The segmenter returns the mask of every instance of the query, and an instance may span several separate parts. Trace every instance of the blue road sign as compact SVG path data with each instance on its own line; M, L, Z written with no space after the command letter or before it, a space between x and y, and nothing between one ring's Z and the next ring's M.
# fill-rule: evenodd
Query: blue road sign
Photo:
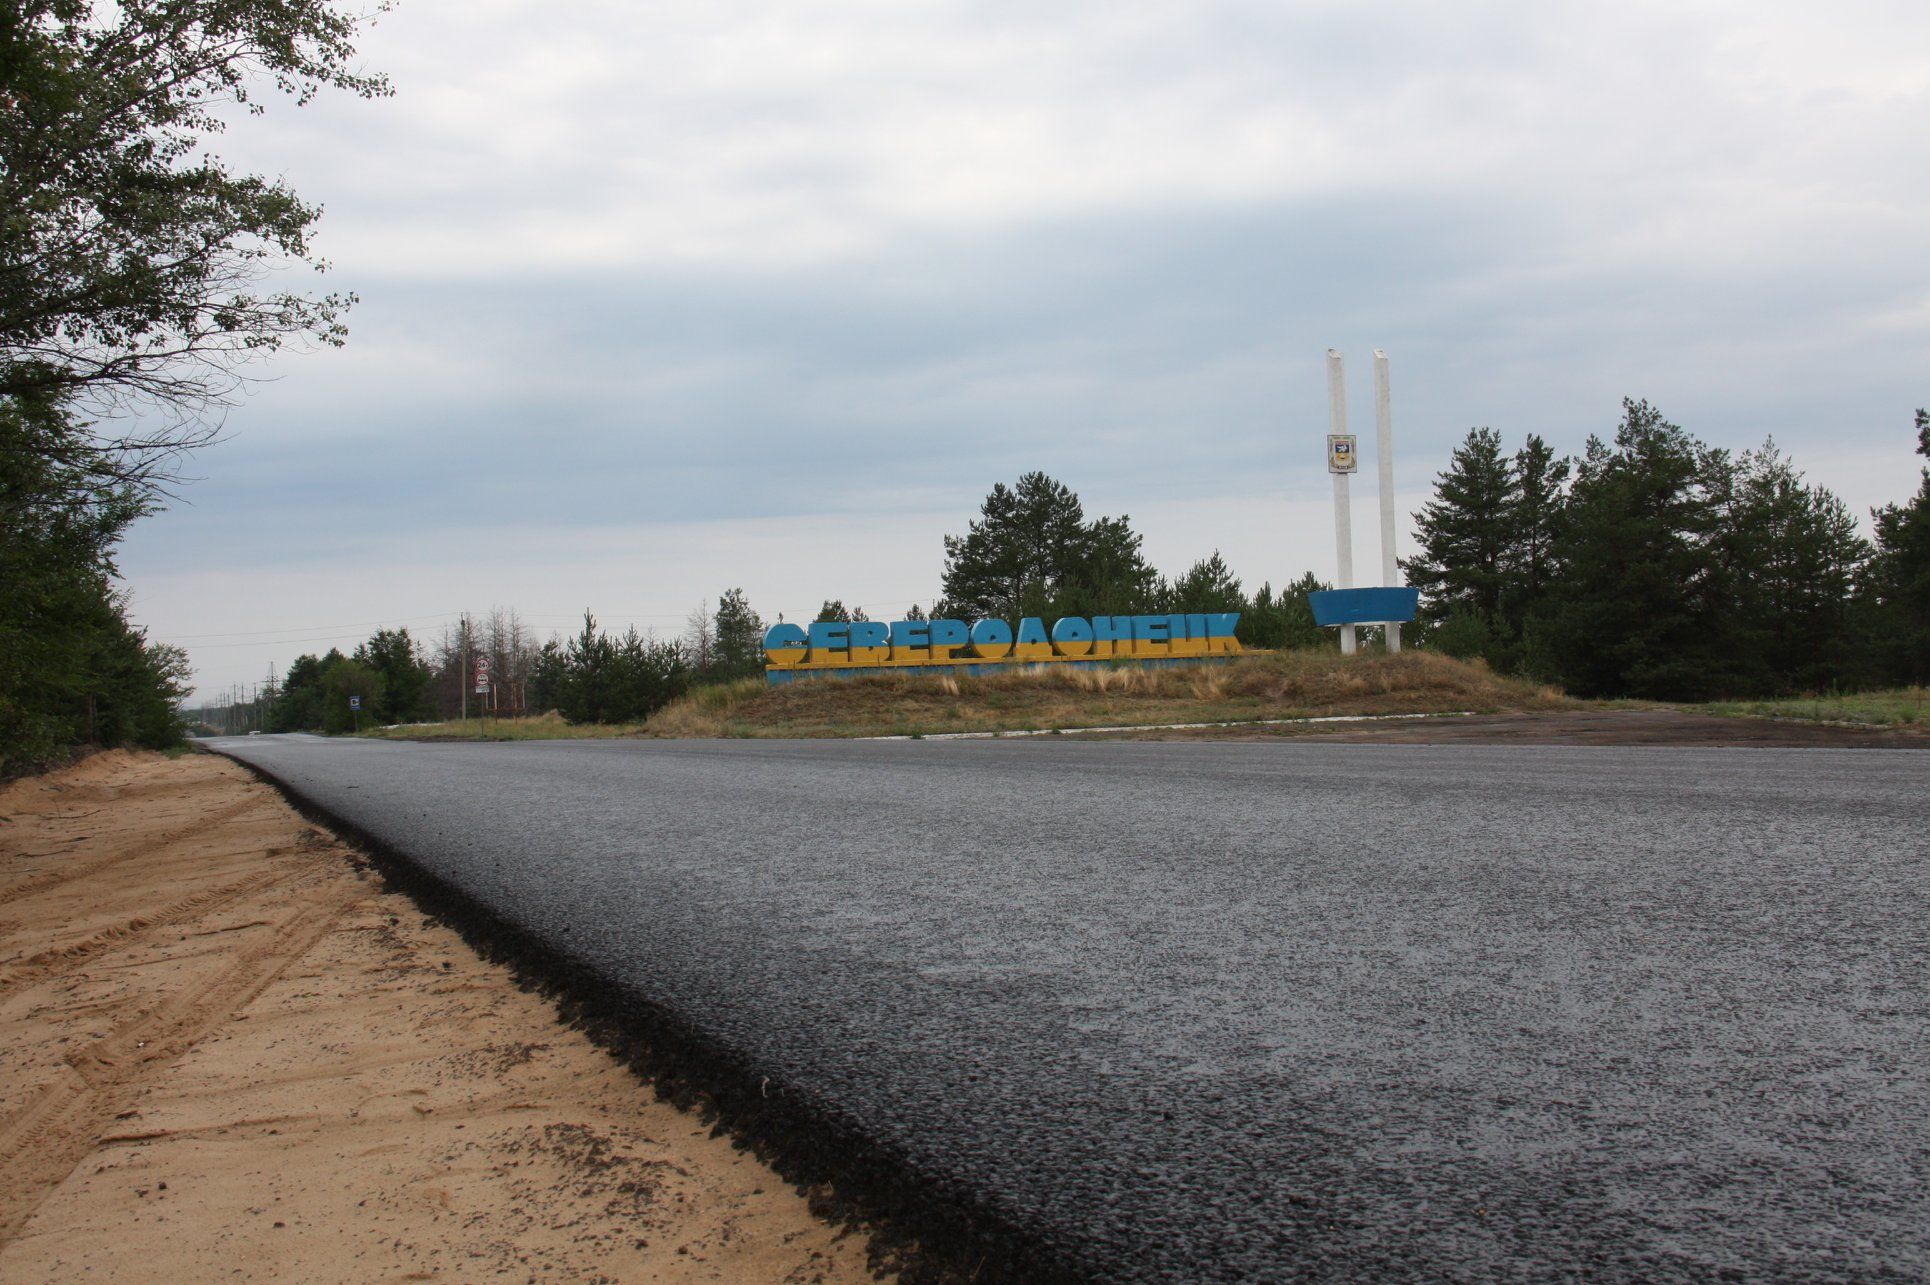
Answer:
M1414 620L1417 610L1419 589L1389 586L1310 592L1308 600L1318 626L1326 627L1359 623L1399 623Z

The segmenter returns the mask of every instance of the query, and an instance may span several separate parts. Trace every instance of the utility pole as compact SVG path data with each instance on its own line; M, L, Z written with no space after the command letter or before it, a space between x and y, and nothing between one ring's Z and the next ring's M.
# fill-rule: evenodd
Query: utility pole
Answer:
M460 638L461 671L459 677L459 686L461 701L461 720L466 722L468 687L470 681L469 634L466 612L461 615L459 624Z
M1349 479L1355 463L1352 440L1347 435L1347 421L1343 355L1331 347L1327 352L1327 374L1330 408L1329 437L1329 467L1332 474L1337 548L1337 589L1350 589L1354 586L1351 534L1350 490ZM1352 655L1356 650L1356 627L1350 623L1339 627L1342 654ZM1345 455L1345 467L1338 462Z
M1391 401L1388 357L1384 350L1374 349L1374 372L1376 409L1378 488L1379 492L1382 560L1382 586L1394 586L1399 583L1395 545L1396 521L1392 448ZM1400 622L1389 622L1384 625L1387 652L1396 653L1401 650Z

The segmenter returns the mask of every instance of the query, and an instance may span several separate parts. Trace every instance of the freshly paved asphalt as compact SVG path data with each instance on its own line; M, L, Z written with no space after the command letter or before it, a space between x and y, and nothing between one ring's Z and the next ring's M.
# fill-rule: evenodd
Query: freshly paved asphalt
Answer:
M466 745L250 737L218 744L761 1064L783 1091L814 1095L928 1173L948 1175L1103 1278L1185 1280L1314 1277L1703 1279L1713 1276L1924 1279L1930 1264L1930 756L1908 751L1035 742L591 742Z

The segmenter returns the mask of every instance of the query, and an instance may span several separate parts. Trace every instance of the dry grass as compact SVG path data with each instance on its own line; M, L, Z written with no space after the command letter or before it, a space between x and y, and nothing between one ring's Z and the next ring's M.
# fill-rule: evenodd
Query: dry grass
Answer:
M1713 702L1701 707L1709 712L1723 715L1793 719L1802 721L1890 727L1930 726L1930 690L1920 686L1859 693L1821 695L1749 701Z
M842 737L872 735L925 735L959 731L1072 729L1105 726L1376 714L1559 708L1572 704L1556 690L1492 674L1483 666L1423 651L1343 657L1332 651L1306 651L1256 655L1214 664L1154 669L1127 664L1087 669L1045 664L984 677L941 675L877 675L849 678L821 677L771 689L760 677L698 690L656 714L642 729L642 735L668 737Z
M473 719L421 724L408 724L363 731L362 736L386 739L419 740L508 740L605 738L637 734L644 724L572 724L554 710L544 714L512 719L493 718L486 720Z

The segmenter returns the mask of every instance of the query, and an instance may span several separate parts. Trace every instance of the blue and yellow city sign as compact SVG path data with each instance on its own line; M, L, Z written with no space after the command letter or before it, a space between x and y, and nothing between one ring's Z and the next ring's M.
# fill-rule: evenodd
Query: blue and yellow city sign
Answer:
M1047 628L1042 618L1023 618L1015 631L1007 620L985 619L968 624L963 620L818 622L805 626L781 622L767 630L765 647L771 678L812 671L1085 662L1118 659L1176 659L1236 654L1242 650L1235 633L1240 613L1192 613L1124 616L1063 617Z

